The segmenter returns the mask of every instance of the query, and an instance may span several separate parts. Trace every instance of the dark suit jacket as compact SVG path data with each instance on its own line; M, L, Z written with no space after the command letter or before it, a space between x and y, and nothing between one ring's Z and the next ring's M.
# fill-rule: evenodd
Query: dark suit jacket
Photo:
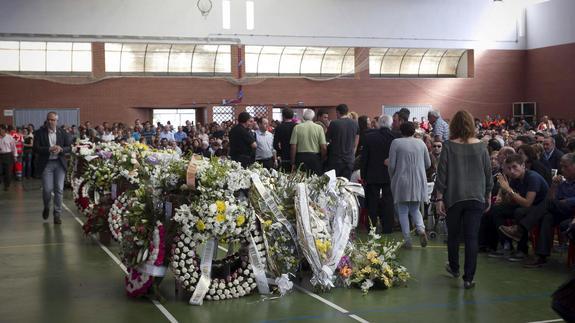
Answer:
M556 148L555 148L549 159L545 159L545 156L541 156L541 158L544 164L545 164L550 167L548 168L555 169L559 169L560 159L565 154Z
M384 165L385 160L389 157L389 154L391 143L397 137L389 128L381 128L378 130L366 133L363 147L361 155L361 177L369 184L390 184L390 179L387 166Z
M34 142L33 146L34 152L37 156L38 160L37 168L38 166L38 174L42 174L48 162L50 155L49 149L50 145L48 134L48 127L42 127L35 132L34 137ZM57 142L56 144L62 147L63 151L58 155L58 159L64 168L67 169L67 162L65 155L71 153L71 147L72 141L70 136L61 128L57 128Z

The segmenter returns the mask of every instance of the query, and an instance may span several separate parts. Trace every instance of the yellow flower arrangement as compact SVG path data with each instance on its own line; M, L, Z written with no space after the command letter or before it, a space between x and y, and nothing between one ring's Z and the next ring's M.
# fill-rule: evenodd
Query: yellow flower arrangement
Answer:
M246 218L245 220L245 215L241 214L237 217L236 222L237 226L242 226L245 222Z
M221 223L225 221L226 219L225 214L221 213L219 213L216 217L216 222Z
M215 204L216 204L218 214L219 213L224 213L226 210L226 206L224 201L218 200L217 200Z
M328 251L331 247L331 242L329 241L324 241L320 239L318 239L315 241L318 252L320 252L321 255L325 257L326 256Z
M200 231L204 231L205 229L205 223L201 220L200 220L195 224L196 228Z

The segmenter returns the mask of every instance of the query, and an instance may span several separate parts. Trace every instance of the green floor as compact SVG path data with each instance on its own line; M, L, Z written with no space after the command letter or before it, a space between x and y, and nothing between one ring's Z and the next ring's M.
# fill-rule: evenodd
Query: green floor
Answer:
M555 320L559 317L549 308L551 292L572 274L565 266L566 255L554 254L547 267L536 270L525 270L521 265L480 255L475 290L462 290L462 281L448 278L443 269L447 254L445 246L436 242L425 249L417 248L401 252L401 260L414 277L408 287L382 291L373 291L367 297L354 289L338 289L319 295L325 303L301 291L296 291L280 299L266 299L256 295L236 300L204 303L201 307L189 306L185 300L175 297L173 276L168 276L162 284L163 293L166 297L165 309L179 322L274 322L287 321L346 322L523 322ZM166 317L151 301L129 299L124 295L122 270L94 241L83 236L79 223L66 210L61 227L48 222L44 223L41 218L42 206L39 181L27 181L16 184L11 192L0 192L0 322L166 322ZM64 203L75 212L71 198L67 198ZM350 313L341 313L335 307L341 308ZM112 243L111 250L116 251Z

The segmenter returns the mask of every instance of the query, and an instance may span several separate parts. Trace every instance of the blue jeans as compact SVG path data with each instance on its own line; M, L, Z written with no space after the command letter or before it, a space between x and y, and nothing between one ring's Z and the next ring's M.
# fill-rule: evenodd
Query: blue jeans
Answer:
M33 154L30 150L30 152L24 152L23 157L23 176L27 178L33 177L32 176L32 160Z
M62 203L64 183L66 171L62 165L59 160L50 160L46 166L42 174L43 198L44 205L44 209L49 209L52 193L54 193L54 215L59 216L62 212Z
M412 222L415 227L418 234L424 232L425 232L425 228L421 212L420 211L420 202L400 202L396 204L396 209L401 227L403 235L405 241L409 243L411 242L410 231L409 219L409 215L411 215Z

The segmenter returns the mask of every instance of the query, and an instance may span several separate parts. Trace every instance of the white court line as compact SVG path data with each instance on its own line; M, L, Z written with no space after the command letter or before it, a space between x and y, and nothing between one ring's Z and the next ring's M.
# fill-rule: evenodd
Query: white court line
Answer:
M370 322L354 314L352 314L347 310L329 301L310 291L306 289L295 284L294 283L294 287L300 291L311 297L312 297L329 306L357 321L363 323L368 323ZM218 244L218 248L223 251L226 252L229 250L225 248L219 245Z
M119 266L126 275L128 275L128 272L126 266L105 246L97 239L93 235L92 237L98 244L103 251ZM177 319L160 303L156 300L152 300L152 302L171 323L178 323ZM74 218L82 227L84 224L67 205L63 201L62 205Z
M564 322L564 320L562 319L556 319L552 320L548 320L540 321L527 322L530 323L543 323L560 322Z

